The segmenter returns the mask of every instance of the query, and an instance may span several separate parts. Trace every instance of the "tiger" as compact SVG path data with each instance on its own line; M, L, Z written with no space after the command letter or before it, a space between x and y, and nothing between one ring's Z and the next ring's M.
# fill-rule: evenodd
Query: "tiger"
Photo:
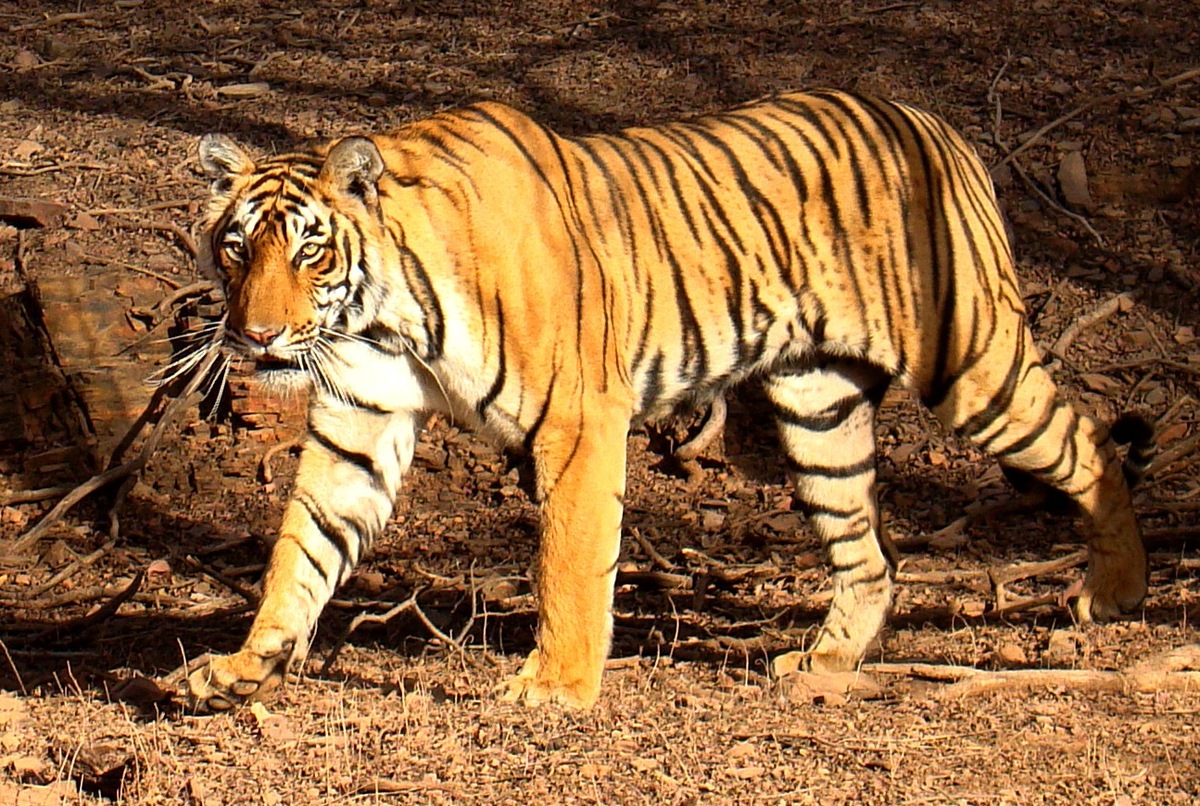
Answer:
M538 614L535 645L515 674L496 686L502 700L589 708L597 701L613 628L612 609L626 487L627 439L631 429L715 399L743 382L760 384L773 411L795 501L827 550L833 590L828 614L801 656L804 670L820 675L857 668L892 608L894 567L887 556L876 490L875 413L893 380L904 385L947 426L1016 474L1069 499L1089 522L1087 575L1073 606L1080 622L1111 620L1138 607L1147 593L1147 562L1129 489L1154 436L1146 419L1121 420L1117 436L1135 445L1123 461L1109 427L1079 411L1057 391L1030 333L1005 224L987 171L972 146L944 120L913 105L835 90L784 93L717 113L610 133L564 136L510 106L488 101L440 112L383 134L345 136L284 155L256 157L228 136L208 133L198 141L199 163L211 186L200 230L200 263L222 283L227 303L221 344L279 392L307 388L310 402L298 471L264 575L257 612L239 651L210 659L188 677L186 699L198 711L223 711L266 695L306 656L320 612L389 521L425 417L437 411L528 458L535 484L540 536L534 571Z

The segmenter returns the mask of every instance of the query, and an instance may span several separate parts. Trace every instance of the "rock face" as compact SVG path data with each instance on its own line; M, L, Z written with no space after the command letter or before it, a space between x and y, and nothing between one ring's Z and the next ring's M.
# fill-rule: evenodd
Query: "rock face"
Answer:
M171 359L171 346L164 338L220 317L220 300L202 299L148 336L140 312L149 310L170 292L160 278L112 266L88 263L68 239L40 243L29 266L23 266L16 236L0 240L0 469L12 488L33 488L86 478L97 471L149 402L155 388L147 380ZM263 394L249 379L234 374L221 389L219 416L228 418L238 432L265 440L294 437L304 426L304 399L280 400ZM42 262L55 266L53 271L38 271ZM212 414L202 406L200 416ZM215 388L209 400L218 400Z

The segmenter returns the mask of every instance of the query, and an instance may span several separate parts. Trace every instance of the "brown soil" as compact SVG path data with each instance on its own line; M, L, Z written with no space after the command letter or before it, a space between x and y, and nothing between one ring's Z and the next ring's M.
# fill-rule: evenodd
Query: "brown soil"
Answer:
M902 394L889 396L879 429L884 505L896 538L945 533L905 554L894 618L868 660L1015 669L1118 670L1197 641L1199 481L1189 441L1197 431L1200 80L1160 83L1199 65L1200 20L1190 0L857 3L575 2L522 3L229 0L120 0L101 4L0 2L0 197L57 199L69 208L63 222L25 231L19 266L16 229L0 228L0 274L41 288L50 324L107 314L102 331L68 338L40 382L62 386L39 412L86 398L101 455L147 396L109 348L144 337L143 320L123 316L190 280L193 268L178 227L188 227L205 192L192 154L197 135L217 129L269 151L312 137L393 126L453 104L489 97L513 103L570 132L698 113L789 87L838 86L910 100L941 113L966 133L991 165L1061 114L1086 109L1040 136L996 177L1016 238L1035 333L1048 346L1121 291L1133 301L1080 332L1054 366L1066 393L1105 420L1130 407L1158 416L1164 455L1136 498L1152 552L1151 592L1143 610L1125 623L1079 628L1054 598L1083 572L1077 566L1010 584L1008 595L1042 600L999 616L987 571L1066 555L1080 546L1072 520L1017 506L955 528L956 518L1014 498L991 460L947 436ZM0 508L0 803L333 803L352 802L1195 803L1200 797L1200 691L1169 687L1149 692L1092 690L1074 678L962 695L925 675L872 666L876 693L811 692L771 681L768 658L801 642L823 613L828 577L817 545L792 505L772 438L749 392L730 402L730 424L694 485L660 461L671 432L635 432L615 644L599 707L587 714L501 705L489 691L530 647L533 606L526 572L535 550L535 512L501 455L444 423L432 423L388 535L325 615L305 677L256 710L198 719L159 702L156 684L186 656L234 649L247 628L254 585L285 500L294 456L279 454L265 483L258 461L296 420L266 434L190 416L172 430L111 524L104 501L82 505L33 549L16 553L11 542L47 508L46 502ZM76 425L45 418L4 431L3 494L88 475L89 464L54 446L80 441ZM415 594L419 609L355 631L328 669L322 668L355 614L380 611ZM1078 200L1072 153L1082 156L1092 202L1071 219L1033 191ZM149 374L156 348L141 347L135 374ZM434 638L420 615L466 648Z

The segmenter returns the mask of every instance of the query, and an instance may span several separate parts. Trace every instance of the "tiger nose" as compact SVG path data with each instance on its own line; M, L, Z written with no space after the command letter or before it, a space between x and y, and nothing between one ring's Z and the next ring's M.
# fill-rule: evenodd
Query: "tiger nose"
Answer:
M248 327L242 328L242 335L249 340L261 346L267 346L281 334L279 330L266 327Z

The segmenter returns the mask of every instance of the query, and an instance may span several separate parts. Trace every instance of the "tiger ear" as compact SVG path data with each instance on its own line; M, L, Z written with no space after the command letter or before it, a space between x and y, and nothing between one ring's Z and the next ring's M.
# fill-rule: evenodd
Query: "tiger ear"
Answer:
M379 149L372 140L364 137L348 137L338 142L330 151L321 172L321 178L337 192L356 197L369 207L377 203L377 183L384 170L384 164Z
M232 177L252 172L255 166L251 157L232 139L224 135L210 133L201 137L198 148L200 163L205 173L212 182L212 192L216 195L224 195L229 189Z

